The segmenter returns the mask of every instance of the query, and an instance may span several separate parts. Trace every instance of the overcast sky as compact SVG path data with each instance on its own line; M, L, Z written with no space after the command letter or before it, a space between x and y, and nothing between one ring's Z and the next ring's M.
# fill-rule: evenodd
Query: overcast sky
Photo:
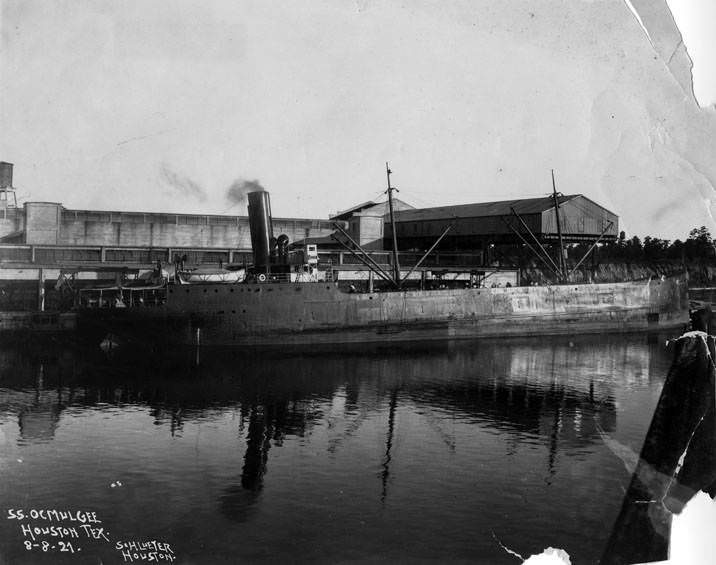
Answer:
M70 208L245 214L245 204L228 201L225 193L238 180L257 181L271 192L274 216L321 217L380 196L385 187L385 161L390 161L400 198L418 207L546 195L551 191L550 169L555 169L558 191L584 194L616 213L628 234L683 238L691 228L705 224L716 232L712 213L716 213L716 86L706 70L716 70L716 48L698 37L716 38L716 18L707 0L696 15L684 8L686 0L672 0L678 24L689 31L685 43L694 61L698 103L691 85L690 63L664 0L631 0L638 18L625 0L459 0L429 1L313 0L309 2L142 0L106 1L2 0L0 159L15 163L15 185L21 200L57 201Z

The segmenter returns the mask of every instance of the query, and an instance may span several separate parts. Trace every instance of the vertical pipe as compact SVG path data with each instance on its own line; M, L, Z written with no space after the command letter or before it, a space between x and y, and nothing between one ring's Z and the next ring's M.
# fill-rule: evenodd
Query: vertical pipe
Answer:
M44 277L44 272L43 268L39 268L38 273L38 282L37 297L38 299L37 304L39 312L44 312L45 308L45 300Z
M254 266L258 271L267 272L270 263L271 241L273 234L269 194L265 191L256 191L248 193L248 202L249 224L252 247L254 258Z
M390 170L387 161L386 163L386 169L388 188L387 192L388 194L390 218L393 244L392 254L393 258L394 280L397 287L400 288L401 284L400 275L400 267L398 258L397 237L397 233L394 216L394 211L392 197L392 191L396 189L391 186L390 179L391 170Z
M559 213L559 204L557 196L555 180L554 175L554 171L552 168L551 172L552 176L553 192L553 197L555 205L555 211L557 228L560 250L560 261L559 265L562 276L566 276L566 269L564 253L564 248L561 227L561 223Z

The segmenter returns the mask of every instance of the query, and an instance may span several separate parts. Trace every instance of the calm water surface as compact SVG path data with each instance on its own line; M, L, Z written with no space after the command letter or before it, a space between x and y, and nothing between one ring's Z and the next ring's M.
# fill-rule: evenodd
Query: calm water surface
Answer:
M636 335L463 342L395 349L375 348L309 355L272 352L251 355L228 351L203 351L197 365L194 353L105 356L102 352L71 345L0 344L0 563L130 563L116 543L158 541L178 563L328 562L425 562L518 563L500 544L527 557L549 546L564 548L575 563L596 563L607 541L631 475L625 464L602 440L606 436L639 453L671 360L663 342ZM27 516L31 511L50 510L92 512L101 523L56 522ZM27 528L55 526L74 527L78 535L62 538L46 533L28 535Z

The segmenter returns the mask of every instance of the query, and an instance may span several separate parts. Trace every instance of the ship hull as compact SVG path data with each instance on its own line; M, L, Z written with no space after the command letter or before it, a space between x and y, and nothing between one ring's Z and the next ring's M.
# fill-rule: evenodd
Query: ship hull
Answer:
M131 340L165 342L169 344L259 346L408 341L438 339L459 339L506 336L567 335L581 333L652 331L682 327L689 321L686 277L677 276L646 281L606 284L388 292L380 293L344 293L334 283L277 283L220 285L214 284L177 285L169 287L165 306L118 309L92 309L80 312L80 328L93 335L113 333Z

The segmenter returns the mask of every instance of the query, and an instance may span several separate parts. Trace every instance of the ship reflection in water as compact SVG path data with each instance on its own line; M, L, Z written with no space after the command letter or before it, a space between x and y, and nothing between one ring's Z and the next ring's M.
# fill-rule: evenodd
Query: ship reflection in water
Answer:
M246 562L427 561L515 563L502 545L526 556L550 546L565 548L574 563L597 563L607 543L633 472L613 446L639 454L672 358L661 340L649 343L644 336L595 337L463 342L385 349L357 349L321 354L269 352L258 354L204 350L198 365L193 350L170 355L104 357L100 352L64 347L3 346L0 350L0 495L7 508L83 509L96 512L114 539L155 539L171 544L178 562L227 563ZM26 551L18 524L5 519L0 527L0 557L11 563L35 563L39 553ZM121 562L113 544L89 543L67 563ZM63 555L54 553L47 562L62 562Z

